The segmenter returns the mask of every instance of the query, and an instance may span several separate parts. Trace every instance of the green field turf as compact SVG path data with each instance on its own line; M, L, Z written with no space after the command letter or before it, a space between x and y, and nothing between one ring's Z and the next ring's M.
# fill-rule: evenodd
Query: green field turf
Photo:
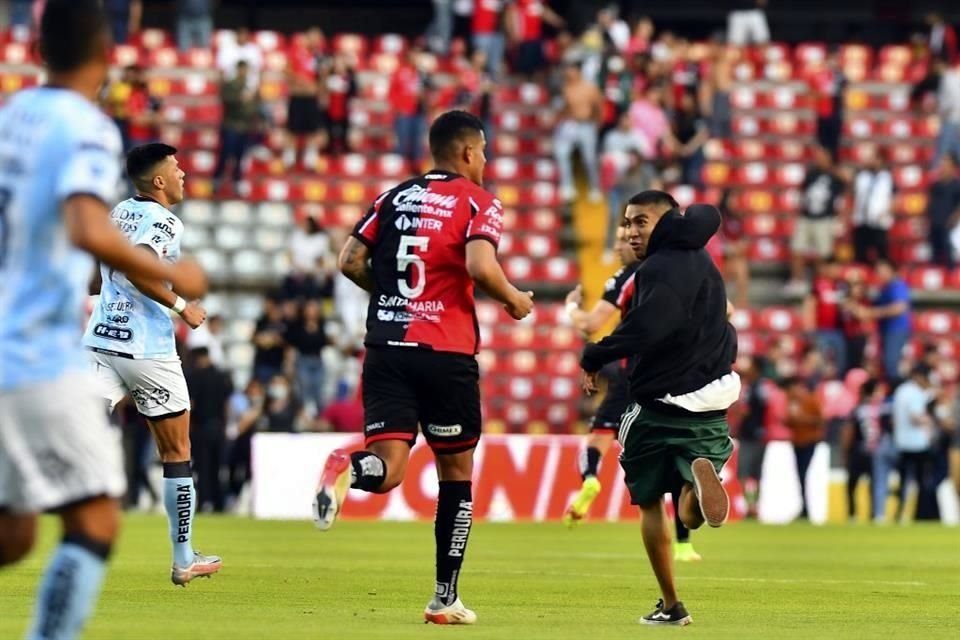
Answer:
M658 593L644 557L637 524L587 523L571 533L558 524L478 524L474 528L460 591L466 603L477 611L480 622L473 628L443 628L423 625L420 612L432 594L433 541L431 524L340 522L332 532L320 534L307 522L267 522L201 515L195 536L204 552L223 554L225 566L221 574L180 589L170 585L166 524L161 516L129 516L100 603L86 639L220 638L241 639L439 638L504 639L581 639L634 638L677 633L692 638L806 638L956 638L960 608L960 530L929 526L875 528L868 525L818 528L802 524L781 528L742 524L695 533L695 545L706 561L678 567L680 591L695 621L685 629L655 629L638 626L637 617L650 611ZM23 633L40 569L57 533L54 521L44 521L43 546L18 568L0 572L0 639L19 638Z

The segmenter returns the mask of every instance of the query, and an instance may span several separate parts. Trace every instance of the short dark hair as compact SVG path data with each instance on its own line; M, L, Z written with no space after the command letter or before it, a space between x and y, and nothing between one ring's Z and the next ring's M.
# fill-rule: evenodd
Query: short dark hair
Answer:
M679 209L679 204L673 196L668 192L657 190L646 190L632 196L626 204L630 205L647 206L660 204L675 209Z
M924 379L929 380L932 370L931 366L921 363L914 366L911 371L910 374L911 377L920 377Z
M68 72L81 67L102 53L103 48L108 44L110 36L109 23L101 0L48 0L41 18L39 43L41 54L47 67L53 72Z
M190 353L192 360L196 360L202 358L209 358L210 354L208 347L204 346L200 346L192 349Z
M460 110L453 110L444 113L437 117L431 125L429 132L429 143L430 151L435 160L448 159L453 149L453 144L468 135L482 133L484 129L482 121L473 114Z
M861 384L860 391L861 399L867 398L873 395L876 391L880 383L878 379L874 378L869 378Z
M891 259L883 257L878 257L875 261L874 266L875 268L884 265L888 266L891 270L896 271L897 267Z
M139 183L148 179L147 173L166 158L177 153L177 148L163 143L149 143L135 147L128 152L126 159L126 171L129 178L139 187Z

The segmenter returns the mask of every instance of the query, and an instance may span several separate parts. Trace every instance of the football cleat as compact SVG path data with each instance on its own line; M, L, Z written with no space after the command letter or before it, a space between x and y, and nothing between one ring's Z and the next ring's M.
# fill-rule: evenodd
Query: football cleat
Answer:
M581 489L564 514L563 521L568 527L572 527L579 523L586 515L592 503L602 490L602 486L598 479L594 476L589 476L583 482Z
M195 578L200 577L204 577L208 578L219 571L222 566L222 561L220 557L216 556L206 556L195 550L193 563L187 567L179 567L174 564L171 570L171 580L174 585L179 586L184 586Z
M461 600L458 598L453 604L446 606L434 599L427 606L424 611L425 622L428 623L448 625L460 624L465 625L474 624L477 620L477 614L464 606Z
M703 517L710 527L720 527L726 522L729 511L729 498L712 462L704 458L696 458L691 466L695 490Z
M351 458L345 451L339 449L332 452L327 458L317 486L313 507L313 515L315 526L322 531L329 530L333 525L343 505L350 483Z
M697 562L702 560L702 556L696 552L691 543L675 543L674 548L674 561L681 562Z

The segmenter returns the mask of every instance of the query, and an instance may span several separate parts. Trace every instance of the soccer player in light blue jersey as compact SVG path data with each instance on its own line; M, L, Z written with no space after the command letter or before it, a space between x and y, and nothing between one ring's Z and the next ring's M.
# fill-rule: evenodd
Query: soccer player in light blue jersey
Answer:
M106 562L119 528L120 511L117 499L125 489L119 434L108 426L102 401L95 392L87 355L81 344L80 328L93 262L88 253L120 272L171 282L179 294L196 299L207 291L203 273L194 262L167 263L131 245L107 217L119 182L120 135L115 126L94 104L108 72L109 28L100 0L48 0L40 27L40 48L48 73L48 86L19 91L0 110L0 566L19 562L35 544L38 513L49 511L59 514L64 534L44 572L28 634L30 639L76 638L93 609L104 577Z
M171 579L175 585L185 585L196 577L213 575L221 568L221 558L197 553L192 546L192 528L197 499L192 476L189 425L190 398L175 343L171 310L179 314L192 329L198 327L206 318L206 310L194 303L188 303L163 281L126 275L102 265L100 298L89 321L83 344L90 349L101 394L109 401L111 410L129 393L153 434L163 466L164 500L173 552ZM137 195L118 204L110 214L114 224L141 250L168 262L176 262L180 257L183 222L169 209L184 198L184 172L178 168L174 147L160 143L151 143L131 149L126 160L127 175L136 187Z

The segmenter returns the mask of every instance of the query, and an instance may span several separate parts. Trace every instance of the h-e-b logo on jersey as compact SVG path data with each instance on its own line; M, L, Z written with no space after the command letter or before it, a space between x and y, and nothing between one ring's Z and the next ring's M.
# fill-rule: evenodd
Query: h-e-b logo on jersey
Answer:
M114 326L102 323L98 323L94 328L93 332L95 336L106 339L123 342L129 342L133 336L133 332L127 328Z

